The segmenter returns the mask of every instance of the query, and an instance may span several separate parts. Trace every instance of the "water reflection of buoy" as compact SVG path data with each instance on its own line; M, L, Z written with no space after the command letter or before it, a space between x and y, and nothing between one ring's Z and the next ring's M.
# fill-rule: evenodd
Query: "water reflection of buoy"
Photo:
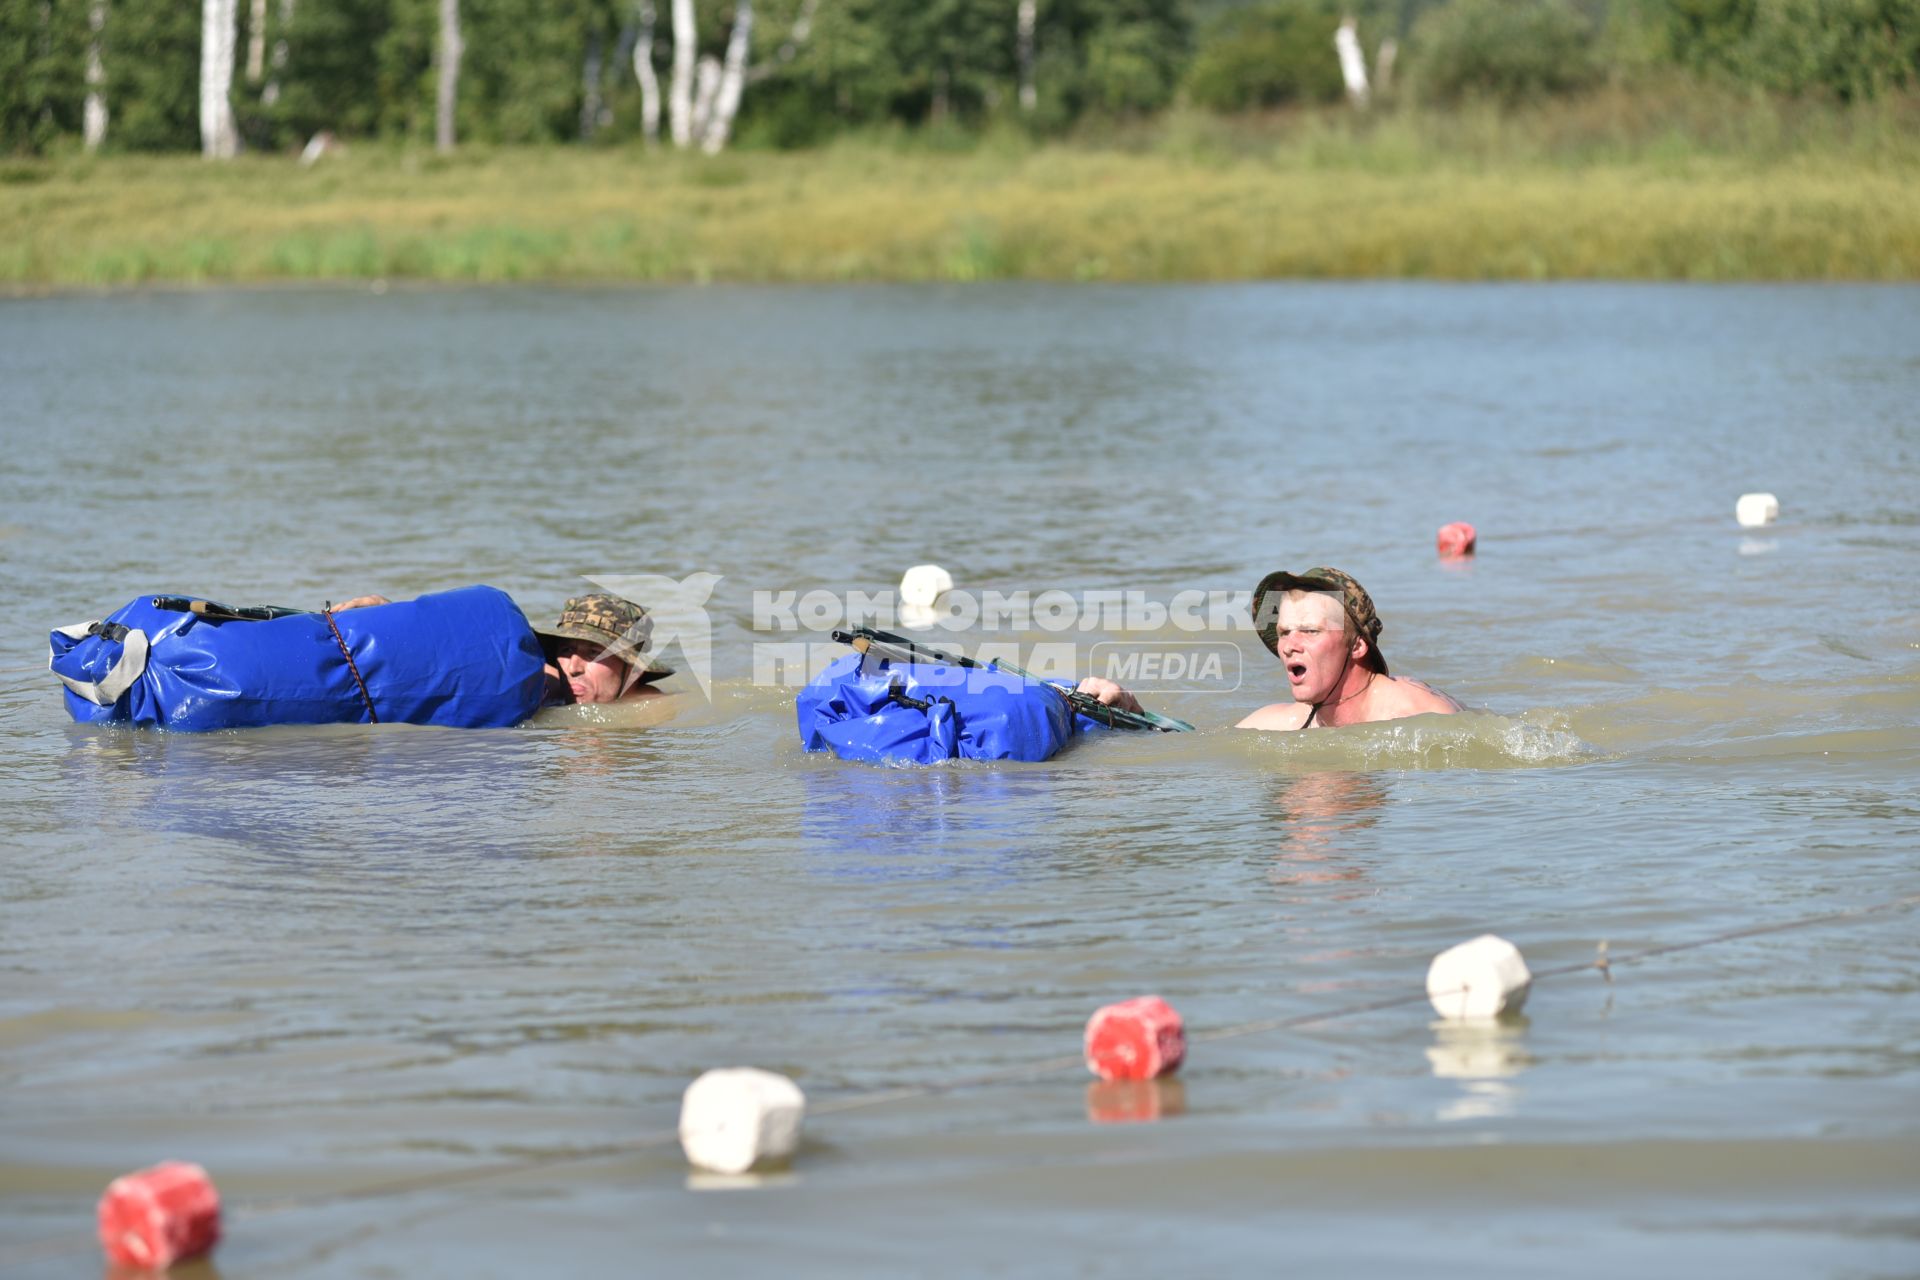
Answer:
M1170 1079L1102 1080L1091 1082L1086 1087L1086 1106L1088 1119L1095 1123L1145 1123L1183 1114L1186 1109L1185 1085L1179 1079Z
M1435 1043L1425 1051L1435 1078L1458 1081L1461 1092L1438 1108L1436 1118L1443 1122L1483 1120L1511 1114L1520 1092L1510 1081L1533 1063L1523 1046L1521 1018L1508 1021L1434 1022Z
M1517 1075L1533 1063L1525 1048L1523 1018L1514 1023L1441 1021L1432 1024L1436 1042L1425 1052L1434 1076L1443 1079L1483 1080L1510 1078Z
M1179 1013L1158 996L1143 996L1099 1008L1086 1025L1084 1045L1088 1069L1104 1080L1148 1080L1174 1072L1184 1059L1186 1044L1183 1022Z
M805 1108L804 1094L788 1077L751 1067L710 1070L695 1080L684 1092L678 1134L687 1159L698 1168L720 1174L743 1174L759 1165L775 1165L790 1158L798 1145Z
M1741 495L1736 504L1736 520L1741 527L1750 528L1762 527L1773 523L1780 515L1780 505L1776 495L1760 492Z
M1460 520L1439 527L1436 538L1436 548L1441 560L1456 560L1471 556L1476 552L1477 532L1472 524Z
M1518 1012L1525 1003L1532 977L1518 948L1509 941L1489 933L1441 952L1431 963L1427 979L1427 992L1434 1009L1444 1018L1458 1020L1483 1020Z
M209 1252L220 1238L220 1202L218 1192L206 1171L198 1164L170 1161L114 1179L103 1195L97 1207L99 1238L110 1263L156 1271Z
M687 1190L708 1192L764 1189L797 1183L800 1178L789 1169L776 1169L768 1172L754 1171L737 1174L726 1174L696 1169L689 1172L686 1181Z
M898 610L897 619L900 624L910 630L922 631L929 630L938 623L942 616L941 610L933 606L908 603L902 603Z

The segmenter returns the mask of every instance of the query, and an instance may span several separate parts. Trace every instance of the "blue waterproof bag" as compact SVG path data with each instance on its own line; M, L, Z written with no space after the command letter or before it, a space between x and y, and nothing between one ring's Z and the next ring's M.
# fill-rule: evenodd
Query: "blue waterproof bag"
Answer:
M856 653L840 659L803 689L797 699L798 729L807 751L827 750L844 759L873 763L930 764L951 759L1043 761L1057 754L1090 722L1078 720L1056 689L1002 672L927 663L896 663Z
M50 636L50 668L66 687L65 703L74 720L84 723L119 723L199 731L271 725L368 722L428 724L458 727L505 727L521 722L540 708L544 696L543 655L538 639L521 611L506 594L492 587L476 586L332 614L294 614L261 621L215 619L156 607L152 595L139 598L102 621L57 629Z

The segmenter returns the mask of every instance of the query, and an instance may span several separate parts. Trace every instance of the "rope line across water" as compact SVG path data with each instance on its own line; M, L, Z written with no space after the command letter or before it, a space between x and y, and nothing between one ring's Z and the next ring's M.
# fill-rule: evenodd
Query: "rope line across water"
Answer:
M377 1182L345 1190L284 1197L234 1206L229 1217L236 1222L252 1221L299 1209L365 1201L486 1181L566 1165L579 1164L668 1147L678 1142L678 1131L661 1131L618 1143L460 1170L428 1173ZM1613 967L1744 939L1864 919L1920 907L1920 893L1872 905L1746 927L1686 941L1651 946L1612 956L1604 939L1594 960L1570 963L1534 972L1533 983L1596 970L1610 983ZM817 1117L924 1099L972 1088L1029 1081L1084 1067L1084 1058L1077 1053L934 1083L873 1091L810 1106L807 1111ZM1295 1029L1386 1010L1428 1003L1431 996L1425 990L1319 1011L1242 1023L1188 1036L1189 1043L1212 1043L1275 1031ZM22 1251L14 1257L54 1256L79 1250L73 1241L64 1237Z

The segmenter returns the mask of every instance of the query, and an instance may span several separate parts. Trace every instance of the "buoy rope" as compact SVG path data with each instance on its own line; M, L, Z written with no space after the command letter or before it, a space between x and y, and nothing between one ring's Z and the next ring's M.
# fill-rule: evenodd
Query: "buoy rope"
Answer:
M379 723L378 716L368 690L355 661L336 623L333 608L329 600L321 611L346 662L366 706L370 723Z
M1595 959L1543 969L1531 975L1533 982L1596 970L1610 983L1612 967L1742 939L1843 922L1920 906L1920 893L1870 906L1746 927L1692 940L1654 946L1610 957L1607 941L1600 941ZM931 1083L878 1090L808 1105L807 1112L816 1117L929 1098L972 1088L1023 1082L1071 1070L1085 1070L1085 1056L1076 1053ZM663 1132L600 1147L444 1175L425 1174L357 1192L336 1193L333 1199L365 1199L390 1189L407 1191L472 1181L576 1161L583 1162L668 1146L678 1141L677 1132ZM1239 1024L1187 1036L1189 1043L1210 1043L1272 1031L1293 1029L1405 1006L1428 1004L1431 998L1425 990L1327 1010Z
M678 1141L677 1131L661 1131L615 1143L452 1171L437 1171L371 1183L354 1188L236 1204L229 1215L236 1221L246 1221L304 1208L363 1201L480 1182L561 1166L614 1158L670 1146ZM1864 919L1920 907L1920 893L1867 906L1739 928L1691 940L1651 946L1611 956L1606 940L1599 942L1595 959L1542 969L1532 974L1532 982L1597 971L1611 984L1613 967L1739 940ZM971 1088L1028 1081L1074 1069L1084 1069L1084 1056L1076 1053L934 1083L878 1090L808 1106L810 1115L822 1116L929 1098ZM1379 1011L1429 1003L1431 995L1423 990L1325 1010L1238 1024L1187 1036L1189 1043L1213 1043L1272 1031L1296 1029ZM56 1256L82 1247L63 1236L26 1248L19 1257Z

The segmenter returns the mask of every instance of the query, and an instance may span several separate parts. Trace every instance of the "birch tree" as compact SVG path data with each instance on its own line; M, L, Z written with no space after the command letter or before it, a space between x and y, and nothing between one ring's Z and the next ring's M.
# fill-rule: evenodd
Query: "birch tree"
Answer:
M671 137L675 148L684 148L691 144L693 133L692 112L697 53L697 36L693 0L671 0L674 47L669 97L669 120Z
M200 124L203 155L215 159L230 159L238 152L238 137L231 104L231 94L237 38L237 0L203 0L200 90Z
M269 63L272 75L262 92L262 102L268 106L276 105L281 93L281 76L284 72L288 61L289 47L286 33L290 28L294 16L295 0L280 0L278 7L277 28Z
M86 92L83 110L83 129L85 150L95 152L104 141L109 121L109 113L105 97L105 76L102 46L107 14L107 0L91 0L88 17L89 33L85 74Z
M1018 88L1018 100L1022 110L1031 113L1037 105L1037 90L1034 78L1034 46L1037 11L1037 0L1019 0L1016 19L1016 41Z
M1397 41L1391 37L1386 37L1378 46L1375 63L1374 82L1373 86L1375 94L1384 98L1392 93L1392 78L1398 50Z
M246 70L246 79L249 84L259 84L265 75L267 0L251 0L249 15L248 31L249 37Z
M1369 89L1364 59L1357 34L1357 22L1351 15L1343 19L1334 36L1334 43L1346 91L1353 106L1364 111L1369 101Z
M658 143L661 104L659 80L653 65L654 32L658 15L652 0L637 0L638 32L633 52L633 67L642 97L642 124L643 136L648 146Z
M748 84L775 73L795 57L810 35L818 0L803 0L787 36L771 59L757 66L751 65L752 36L755 18L752 0L736 0L733 22L723 60L710 55L698 57L694 70L691 100L687 109L687 142L681 142L677 130L675 136L676 145L685 146L696 141L705 154L714 155L726 148ZM681 81L679 66L682 47L676 20L676 90ZM675 0L676 10L684 1L691 10L690 0Z
M460 31L459 0L440 0L439 9L440 28L439 59L436 100L436 150L443 154L453 152L456 140L455 122L460 64L464 48Z
M736 0L734 24L729 39L725 63L718 76L715 97L709 109L702 138L702 150L709 155L715 155L724 148L729 138L733 121L739 110L744 88L753 20L752 0Z
M597 28L590 32L582 69L582 99L579 128L581 141L589 141L607 118L604 98L602 94L603 67L603 34Z

